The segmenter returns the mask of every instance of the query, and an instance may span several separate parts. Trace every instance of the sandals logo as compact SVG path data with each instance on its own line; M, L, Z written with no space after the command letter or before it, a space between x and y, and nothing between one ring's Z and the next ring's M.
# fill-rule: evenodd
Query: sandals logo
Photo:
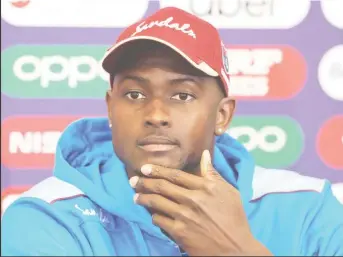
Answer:
M299 159L302 153L304 146L304 141L302 129L294 120L288 117L278 116L238 116L233 119L230 127L227 132L230 135L235 138L244 145L247 150L251 153L255 160L256 164L268 168L280 168L289 166Z
M17 46L6 49L2 54L1 59L2 68L1 73L2 92L10 97L25 98L103 98L108 87L109 76L102 68L101 61L107 47L103 46L65 45L54 46L40 45L34 46Z
M180 22L174 21L174 17L168 17L168 18L162 21L152 21L147 23L144 21L137 26L135 32L130 36L134 36L146 30L148 30L154 27L164 27L177 31L179 31L193 38L194 39L196 39L196 35L192 29L191 28L190 24L184 24L181 26Z

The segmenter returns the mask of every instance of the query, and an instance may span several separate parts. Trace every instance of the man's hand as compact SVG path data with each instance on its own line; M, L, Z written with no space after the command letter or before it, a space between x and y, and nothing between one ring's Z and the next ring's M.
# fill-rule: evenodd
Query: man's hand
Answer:
M148 208L153 212L153 223L164 230L190 255L272 255L261 243L254 239L251 233L241 200L239 191L223 179L220 175L214 168L211 163L210 153L206 150L202 155L201 164L201 176L186 173L180 170L175 170L149 164L142 167L142 173L148 177L132 177L130 180L130 185L136 189L135 202Z

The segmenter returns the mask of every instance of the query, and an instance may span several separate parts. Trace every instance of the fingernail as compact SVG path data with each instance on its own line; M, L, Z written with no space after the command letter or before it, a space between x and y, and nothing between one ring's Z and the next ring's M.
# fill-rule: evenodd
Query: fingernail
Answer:
M135 188L138 182L139 178L138 176L136 176L132 177L129 181L129 182L132 188Z
M133 199L136 204L137 202L139 195L137 192L136 194L135 194Z
M152 169L151 165L143 165L141 169L141 171L143 174L148 176L149 175L152 173Z
M211 160L211 156L209 150L205 150L205 155L207 164L212 164Z

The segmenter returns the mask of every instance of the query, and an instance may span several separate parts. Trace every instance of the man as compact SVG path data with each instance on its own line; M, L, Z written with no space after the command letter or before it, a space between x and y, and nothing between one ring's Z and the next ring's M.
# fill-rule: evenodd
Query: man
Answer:
M6 210L2 223L2 255L12 255L182 255L343 255L343 207L332 194L331 186L327 181L305 177L289 171L265 169L257 166L242 145L225 133L235 110L235 101L228 96L230 91L229 68L225 49L216 29L206 22L184 11L171 7L160 10L144 20L132 25L122 33L113 47L108 50L103 61L103 67L110 75L110 88L107 93L108 118L89 118L76 121L66 129L59 140L53 176L41 182L25 193Z

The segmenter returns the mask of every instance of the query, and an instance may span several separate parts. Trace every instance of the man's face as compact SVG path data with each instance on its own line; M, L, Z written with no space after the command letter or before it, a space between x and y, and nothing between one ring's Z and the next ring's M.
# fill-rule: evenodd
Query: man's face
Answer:
M112 90L108 92L107 99L109 118L112 125L112 135L114 148L117 155L124 163L128 172L132 174L139 172L142 165L149 163L196 173L199 169L199 164L203 150L207 149L212 150L216 133L219 125L225 131L231 116L233 109L230 101L223 99L223 94L215 79L204 75L193 67L175 52L166 47L159 45L152 49L144 49L144 45L139 47L140 51L127 50L127 55L120 70L116 72Z

